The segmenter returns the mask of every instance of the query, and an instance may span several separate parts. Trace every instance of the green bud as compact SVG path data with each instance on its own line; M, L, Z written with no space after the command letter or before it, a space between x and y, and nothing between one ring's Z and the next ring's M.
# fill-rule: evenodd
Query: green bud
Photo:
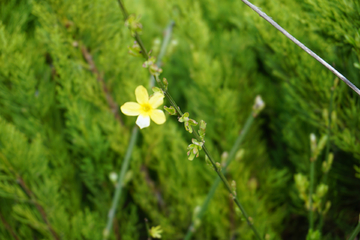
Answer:
M237 151L235 156L235 160L238 161L239 161L243 158L245 151L244 149L241 149Z
M109 174L109 178L111 182L115 185L116 185L118 177L117 173L116 172L112 172Z
M169 107L165 106L164 105L164 109L171 115L177 115L175 108L172 106Z
M232 192L233 198L235 198L237 194L236 191L236 182L233 180L231 183Z
M189 120L189 113L187 112L185 113L180 117L178 121L181 122L185 122Z
M324 173L328 173L331 168L333 161L333 157L334 159L333 153L329 153L329 155L327 161L324 161L322 164L322 170Z
M156 58L152 56L151 58L150 56L148 60L144 62L142 66L145 68L147 68L153 65L157 66L155 65L156 59Z
M331 201L327 201L325 205L325 207L323 211L322 210L322 214L324 214L325 215L329 210L331 206Z
M205 136L206 126L206 122L203 120L201 120L200 123L200 129L198 131L200 137L203 142L206 140L204 140Z
M128 46L129 51L129 55L130 54L133 56L137 57L141 56L141 48L137 42L135 40L133 46Z
M228 151L227 153L226 151L222 153L221 156L221 164L224 166L228 157Z
M130 30L132 36L134 36L137 34L135 33L141 34L142 32L142 26L140 22L140 17L135 17L137 16L133 14L129 16L125 22L125 26L127 26Z
M207 155L205 155L205 163L209 166L214 170L215 170L212 164Z
M163 78L163 83L165 88L165 92L168 88L168 82L166 78Z
M255 99L255 102L253 106L253 116L255 117L264 109L265 105L265 104L260 95L257 95Z
M219 162L216 162L215 165L216 165L217 171L221 171L222 170L221 165Z
M187 122L184 122L184 124L186 131L188 131L190 133L194 132L193 131L193 130L190 124L189 125L189 121L185 121Z
M199 142L195 139L192 139L192 143L195 145L196 145L197 150L200 151L201 150L204 143L203 142ZM198 155L197 156L198 158Z
M296 188L298 189L300 198L304 200L305 201L307 201L308 197L307 196L307 191L309 184L309 182L306 176L305 176L300 173L296 174L295 173L294 177Z
M155 64L151 64L149 68L150 74L155 76L159 76L160 74L160 72L161 74L163 70L160 68Z
M313 133L311 133L310 135L310 139L311 155L311 161L313 161L316 159L313 159L316 153L317 145L316 135Z
M316 190L316 194L317 198L321 199L322 198L323 198L328 191L328 185L322 183L318 185Z
M324 148L327 142L328 138L328 137L327 135L323 135L319 141L317 149L318 155L319 155Z
M187 152L188 158L188 160L192 161L195 157L196 156L192 150L191 150Z

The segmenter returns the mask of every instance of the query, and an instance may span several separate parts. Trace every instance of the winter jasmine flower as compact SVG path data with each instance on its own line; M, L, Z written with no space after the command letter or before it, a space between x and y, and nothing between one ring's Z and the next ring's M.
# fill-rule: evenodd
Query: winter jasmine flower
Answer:
M140 85L136 88L135 93L137 102L128 102L121 106L121 110L125 115L132 116L138 116L136 123L141 129L150 126L150 118L157 124L163 124L166 120L165 115L163 111L156 108L163 104L163 100L164 96L161 92L157 92L152 95L150 99L146 88Z

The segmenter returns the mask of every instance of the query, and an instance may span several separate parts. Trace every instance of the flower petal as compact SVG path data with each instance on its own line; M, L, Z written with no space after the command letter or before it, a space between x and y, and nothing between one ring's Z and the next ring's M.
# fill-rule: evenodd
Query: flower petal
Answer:
M155 92L157 93L153 93L155 94L150 98L149 103L154 109L158 107L162 104L163 104L163 100L164 96L162 93L158 92Z
M150 100L149 99L148 93L146 89L146 88L141 85L137 87L135 91L136 99L139 104L146 103Z
M136 123L140 128L141 129L149 126L150 124L150 118L149 116L139 115L136 121Z
M150 116L153 121L157 124L163 124L166 120L165 115L163 111L158 109L154 109L151 113L151 115Z
M132 116L136 116L140 114L140 105L138 103L132 102L126 102L125 104L121 106L121 110L125 115Z

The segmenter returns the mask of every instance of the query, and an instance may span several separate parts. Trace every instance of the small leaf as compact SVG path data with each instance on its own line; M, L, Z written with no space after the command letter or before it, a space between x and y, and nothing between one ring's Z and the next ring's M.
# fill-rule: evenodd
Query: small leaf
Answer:
M198 124L195 120L191 119L188 120L189 124L189 125L194 126L198 125Z
M163 92L160 88L156 87L152 87L152 90L154 93L158 92L163 93Z
M165 106L164 105L164 109L171 115L177 115L175 108L172 106L169 107Z

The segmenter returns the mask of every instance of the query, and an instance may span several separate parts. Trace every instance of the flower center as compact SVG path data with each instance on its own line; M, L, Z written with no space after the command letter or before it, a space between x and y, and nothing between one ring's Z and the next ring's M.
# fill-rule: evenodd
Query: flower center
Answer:
M141 110L145 112L150 112L150 111L152 108L150 104L144 103L146 104L142 104L141 106Z

